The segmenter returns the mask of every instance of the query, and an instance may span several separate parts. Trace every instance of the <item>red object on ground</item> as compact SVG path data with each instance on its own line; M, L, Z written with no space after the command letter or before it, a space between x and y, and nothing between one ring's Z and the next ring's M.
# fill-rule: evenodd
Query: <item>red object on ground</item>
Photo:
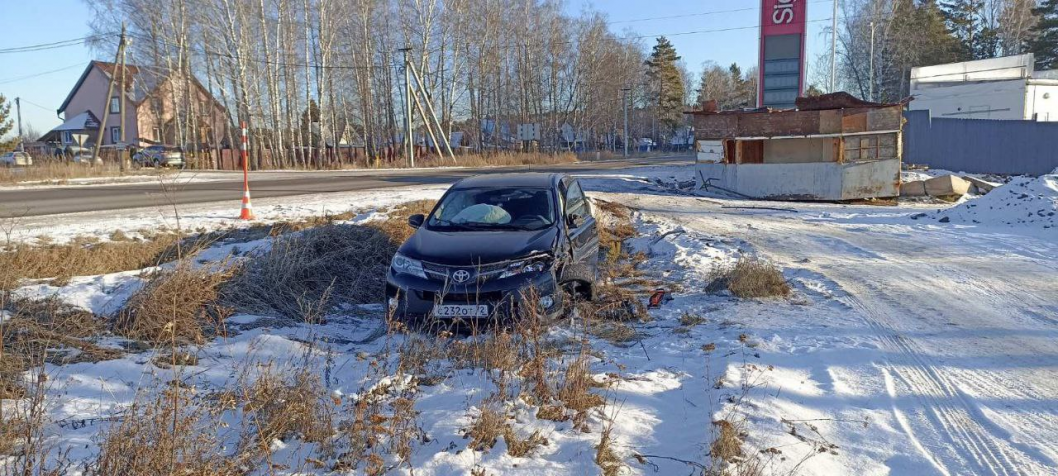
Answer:
M664 290L660 289L654 292L650 297L648 307L653 308L661 307L660 306L668 292Z
M252 220L255 218L253 214L248 179L248 146L247 127L245 122L241 122L241 153L244 176L244 194L242 200L242 206L239 218L245 220Z

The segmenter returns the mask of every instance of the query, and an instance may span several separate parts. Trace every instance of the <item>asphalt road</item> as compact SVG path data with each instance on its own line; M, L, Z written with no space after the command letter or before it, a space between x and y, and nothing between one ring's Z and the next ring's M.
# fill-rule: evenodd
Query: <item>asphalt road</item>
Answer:
M231 173L231 180L183 183L179 180L163 186L159 181L128 184L89 185L0 190L0 214L26 217L68 213L114 210L177 204L185 204L240 200L242 195L242 177L240 173ZM470 175L523 171L587 173L643 166L689 164L694 160L692 156L672 156L533 167L464 168L460 169L422 169L379 171L361 170L285 173L251 173L251 189L253 198L263 198L449 183Z

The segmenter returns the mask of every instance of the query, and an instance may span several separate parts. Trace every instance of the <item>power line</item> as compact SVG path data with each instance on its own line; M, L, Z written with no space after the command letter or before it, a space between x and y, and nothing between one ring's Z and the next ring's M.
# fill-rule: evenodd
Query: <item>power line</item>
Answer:
M19 99L21 100L21 102L29 104L49 112L56 112L53 110L48 108L32 102L23 97Z
M608 21L609 24L617 24L641 22L660 20L677 19L692 17L707 16L709 15L735 13L749 11L759 11L760 7L752 7L750 8L744 8L725 10L708 11L702 12L665 16L641 18L615 21ZM829 3L833 0L817 0L819 1L808 2L805 4Z
M54 49L80 45L85 41L93 40L103 38L109 35L91 35L89 36L50 43L31 45L0 49L0 54L6 54L32 52Z
M85 63L83 61L78 63L57 69L28 75L0 80L0 85L2 85L35 78L79 67L83 67Z
M308 68L328 70L387 70L396 66L376 65L324 65L300 62L289 62L249 57L245 61L287 68ZM666 36L681 36L734 31L752 29L758 29L759 25L748 26L698 30L691 31L619 37L618 40L627 40L651 38ZM187 49L201 54L238 60L239 56L234 54L210 50L206 48L196 48L188 47ZM153 38L145 35L129 34L129 36L142 39L146 41L155 41L170 46L180 46L174 43L158 38ZM503 44L499 45L489 45L488 48L498 49L523 48L525 44ZM567 40L567 41L553 42L549 45L574 45L577 41ZM816 23L833 20L830 17L826 18L806 21L806 23Z

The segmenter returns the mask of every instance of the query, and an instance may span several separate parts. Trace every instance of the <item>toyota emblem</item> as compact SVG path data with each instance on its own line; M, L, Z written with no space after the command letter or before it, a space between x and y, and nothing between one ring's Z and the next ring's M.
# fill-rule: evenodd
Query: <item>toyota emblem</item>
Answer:
M451 276L458 283L463 283L469 280L471 276L467 270L458 270L453 272Z

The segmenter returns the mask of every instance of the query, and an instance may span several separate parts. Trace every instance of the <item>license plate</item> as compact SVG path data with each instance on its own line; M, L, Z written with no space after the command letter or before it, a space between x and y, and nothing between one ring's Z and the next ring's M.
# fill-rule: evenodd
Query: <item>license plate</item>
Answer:
M434 316L440 318L460 318L483 317L488 317L488 306L483 304L477 305L445 305L439 304L434 306L433 311Z

